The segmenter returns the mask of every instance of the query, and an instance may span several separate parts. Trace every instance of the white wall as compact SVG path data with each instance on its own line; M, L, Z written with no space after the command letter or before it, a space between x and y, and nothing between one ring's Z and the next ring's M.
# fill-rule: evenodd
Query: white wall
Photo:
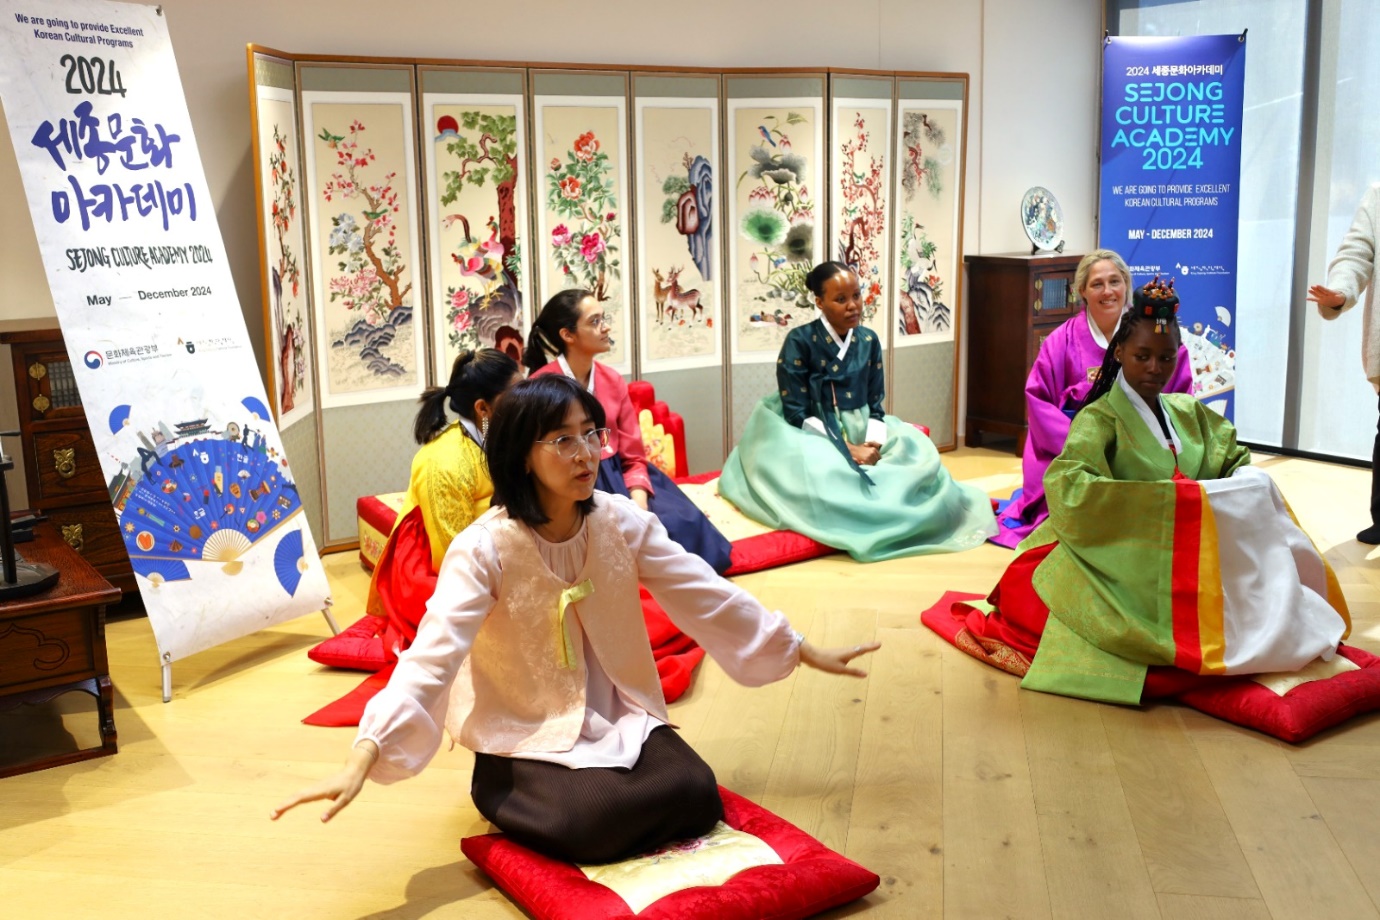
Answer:
M295 53L724 67L826 66L896 70L969 72L971 78L964 243L966 253L1014 251L1027 245L1016 215L1020 196L1031 184L1048 186L1063 203L1070 252L1093 245L1097 171L1097 91L1102 13L1101 0L857 0L842 7L830 0L801 0L785 5L747 0L703 0L692 6L665 0L605 0L597 9L597 26L578 8L551 0L506 0L498 6L513 28L491 32L453 0L415 0L383 6L362 0L236 0L163 0L199 147L252 340L262 365L262 331L245 50L251 42ZM31 224L2 222L0 318L50 316L54 313ZM0 141L0 201L22 202L23 190L12 148ZM0 426L12 422L13 406L7 400L0 403Z

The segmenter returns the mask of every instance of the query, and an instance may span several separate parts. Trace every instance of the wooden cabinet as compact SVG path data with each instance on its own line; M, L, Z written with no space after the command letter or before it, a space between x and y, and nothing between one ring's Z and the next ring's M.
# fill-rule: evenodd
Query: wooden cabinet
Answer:
M0 343L10 345L23 449L16 452L16 461L23 463L29 507L47 513L54 532L112 584L137 598L134 575L122 540L61 333L50 321L20 321L0 324Z
M1023 448L1027 428L1024 385L1044 338L1082 307L1072 280L1081 255L1011 253L995 255L971 255L966 257L968 318L965 333L968 351L965 441L968 446L981 446L985 434L1016 439L1018 451Z
M0 714L26 703L43 703L70 691L88 692L95 697L100 744L78 750L29 750L33 740L0 725L0 737L7 740L0 758L0 777L116 753L117 741L105 635L105 607L120 599L120 592L102 578L47 522L37 527L35 539L16 547L27 561L50 564L60 572L57 584L42 593L0 603Z

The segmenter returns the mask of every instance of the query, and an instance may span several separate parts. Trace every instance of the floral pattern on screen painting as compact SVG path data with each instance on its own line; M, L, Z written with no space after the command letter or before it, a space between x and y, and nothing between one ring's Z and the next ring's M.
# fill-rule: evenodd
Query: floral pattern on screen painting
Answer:
M838 259L853 269L858 276L863 300L863 323L871 325L881 303L883 270L881 247L886 228L886 200L884 186L885 163L882 155L869 155L871 136L862 113L856 113L852 123L852 131L840 148L841 158L838 193L841 200L841 224L837 239Z
M553 259L568 280L589 289L600 302L610 300L610 286L620 278L621 264L616 243L618 207L613 169L594 132L588 131L578 135L568 152L565 163L553 157L547 171L548 209L562 221L551 229L551 248Z
M355 119L341 136L324 127L318 138L335 153L337 169L321 189L324 202L351 202L363 223L348 209L331 216L328 254L338 257L335 274L326 280L330 299L359 317L331 347L357 349L361 364L372 374L382 377L402 377L410 370L388 357L384 350L396 337L398 327L412 323L411 307L403 301L412 290L412 282L403 280L407 269L397 242L396 215L400 214L399 191L393 186L397 172L388 172L373 182L365 175L377 158L371 148L360 149L359 136L367 129L361 121Z
M275 123L269 161L272 196L270 219L278 246L278 259L271 269L273 304L273 321L280 353L274 357L278 367L279 387L279 415L283 416L295 408L297 395L305 391L307 363L305 347L305 319L296 299L300 296L301 273L297 255L291 251L288 240L292 226L297 218L297 178L288 162L287 141L279 126ZM285 290L290 290L293 303L289 308L283 305Z
M459 222L465 237L450 257L466 281L446 287L444 304L448 342L456 351L496 346L520 357L522 345L521 261L516 196L518 173L517 116L464 110L458 118L445 114L437 120L438 142L443 143L448 165L456 167L441 173L441 206L455 205L464 186L495 189L497 212L480 225L465 213L448 213L439 218L446 229Z
M750 324L786 327L792 323L791 310L801 313L810 310L812 302L803 282L812 265L815 215L815 201L802 178L807 165L805 155L795 152L785 128L806 123L806 118L795 112L788 112L783 119L769 114L757 129L761 139L748 151L753 162L738 178L738 184L754 183L748 195L748 208L741 216L738 229L742 236L756 245L748 260L748 269L754 279L768 289L753 298L763 303L747 317Z

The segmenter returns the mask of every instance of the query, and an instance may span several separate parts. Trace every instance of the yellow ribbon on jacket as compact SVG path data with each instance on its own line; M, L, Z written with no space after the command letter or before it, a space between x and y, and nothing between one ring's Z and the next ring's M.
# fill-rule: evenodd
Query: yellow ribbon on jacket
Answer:
M560 633L559 663L562 669L574 669L576 665L576 652L566 625L565 617L567 608L582 601L594 593L594 586L589 578L582 582L565 589L561 592L558 602L558 629Z

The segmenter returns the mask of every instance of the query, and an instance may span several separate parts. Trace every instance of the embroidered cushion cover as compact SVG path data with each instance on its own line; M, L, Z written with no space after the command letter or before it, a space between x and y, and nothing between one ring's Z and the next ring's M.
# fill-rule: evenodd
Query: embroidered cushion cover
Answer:
M466 856L533 917L543 920L673 920L798 920L864 896L879 885L878 875L834 852L789 823L744 798L720 787L725 812L724 825L764 842L780 861L745 869L717 886L698 883L707 876L701 871L687 871L686 887L654 900L638 911L612 888L591 879L579 866L550 859L515 843L501 833L464 838L460 846ZM644 864L682 851L705 849L713 834L688 846L680 845L628 862ZM589 868L595 877L628 875L629 863ZM738 846L752 847L738 835ZM634 897L633 904L640 904L644 898Z

